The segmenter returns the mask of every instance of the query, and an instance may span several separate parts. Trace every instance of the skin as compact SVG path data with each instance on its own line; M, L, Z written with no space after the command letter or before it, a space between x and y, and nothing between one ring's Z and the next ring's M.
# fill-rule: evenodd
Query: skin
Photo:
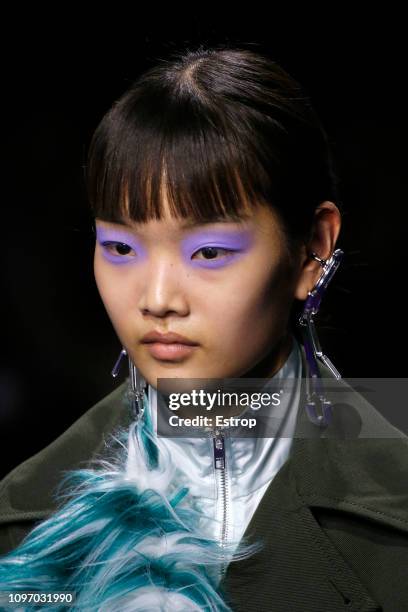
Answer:
M304 300L321 274L320 264L306 255L312 250L325 259L333 253L342 221L335 203L325 201L316 209L312 237L308 245L304 245L291 264L287 253L285 237L278 219L272 210L263 206L251 209L251 218L242 222L215 223L183 228L184 221L171 216L166 204L163 219L141 224L128 221L128 227L96 220L97 235L94 259L95 280L102 300L120 341L147 382L157 388L157 378L184 378L269 377L279 370L287 359L291 349L291 340L288 325L289 310L294 299ZM159 360L151 355L140 339L151 330L180 333L200 345L189 356L178 361ZM103 248L101 243L109 240L122 242L130 246L121 250L113 246ZM210 244L230 247L239 252L229 253L220 248L216 250L198 250Z

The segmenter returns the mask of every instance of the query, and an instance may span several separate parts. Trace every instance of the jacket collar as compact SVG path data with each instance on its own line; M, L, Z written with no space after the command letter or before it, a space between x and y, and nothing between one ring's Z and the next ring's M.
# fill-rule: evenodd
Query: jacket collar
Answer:
M305 503L355 513L408 532L408 491L406 485L406 477L408 462L408 437L385 419L369 402L342 379L335 384L343 388L340 403L338 392L335 396L329 390L327 395L333 404L333 417L327 428L320 428L310 422L303 405L299 407L295 433L289 464L299 493ZM305 383L306 361L304 346L300 344L302 357L302 388L301 397L305 398ZM319 367L323 378L334 380L334 375L322 363Z

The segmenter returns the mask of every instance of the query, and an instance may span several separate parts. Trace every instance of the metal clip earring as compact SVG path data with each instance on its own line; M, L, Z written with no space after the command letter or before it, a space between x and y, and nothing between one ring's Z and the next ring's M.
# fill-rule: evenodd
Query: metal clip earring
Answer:
M144 411L144 403L143 401L144 395L147 389L147 382L137 369L129 355L128 360L129 366L130 388L128 390L128 394L132 408L132 412L135 420L138 421L142 418ZM116 378L120 370L122 358L128 354L124 347L120 353L118 358L111 372L112 377Z
M327 288L343 257L344 253L341 249L336 249L330 258L326 260L322 259L313 252L309 256L318 261L324 270L316 284L308 294L303 311L298 321L303 335L307 367L306 386L306 411L309 418L313 423L319 426L327 426L332 418L332 402L325 397L323 385L318 366L317 359L329 368L337 380L341 375L327 356L323 354L317 334L313 318L318 313L323 295ZM317 411L317 405L320 409L320 415Z

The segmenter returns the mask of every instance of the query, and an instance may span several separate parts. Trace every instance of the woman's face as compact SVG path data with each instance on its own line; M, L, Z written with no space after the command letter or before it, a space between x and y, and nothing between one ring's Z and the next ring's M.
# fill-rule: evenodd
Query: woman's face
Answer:
M97 235L94 262L95 280L105 307L120 341L143 376L152 386L157 387L157 378L234 378L250 374L259 363L267 365L260 376L271 375L286 361L288 350L288 318L293 299L296 275L290 265L283 233L277 218L270 209L260 206L241 222L220 221L209 224L185 226L185 220L169 216L168 209L164 218L141 224L131 222L125 226L96 220ZM173 351L172 347L142 342L143 336L152 331L180 334L196 344L183 352Z

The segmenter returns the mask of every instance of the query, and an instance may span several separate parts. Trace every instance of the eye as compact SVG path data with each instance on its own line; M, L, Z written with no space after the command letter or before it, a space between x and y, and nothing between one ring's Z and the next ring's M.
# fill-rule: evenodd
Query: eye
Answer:
M103 248L103 249L112 255L119 257L129 255L129 251L134 251L131 247L125 243L112 241L107 241L100 244Z
M202 252L204 256L203 259L207 260L211 260L216 258L217 256L217 252L222 251L226 254L232 254L236 251L229 249L224 248L220 247L208 246L207 247L203 247L197 251L196 252L193 256L197 254L198 253ZM201 259L203 258L198 258Z

